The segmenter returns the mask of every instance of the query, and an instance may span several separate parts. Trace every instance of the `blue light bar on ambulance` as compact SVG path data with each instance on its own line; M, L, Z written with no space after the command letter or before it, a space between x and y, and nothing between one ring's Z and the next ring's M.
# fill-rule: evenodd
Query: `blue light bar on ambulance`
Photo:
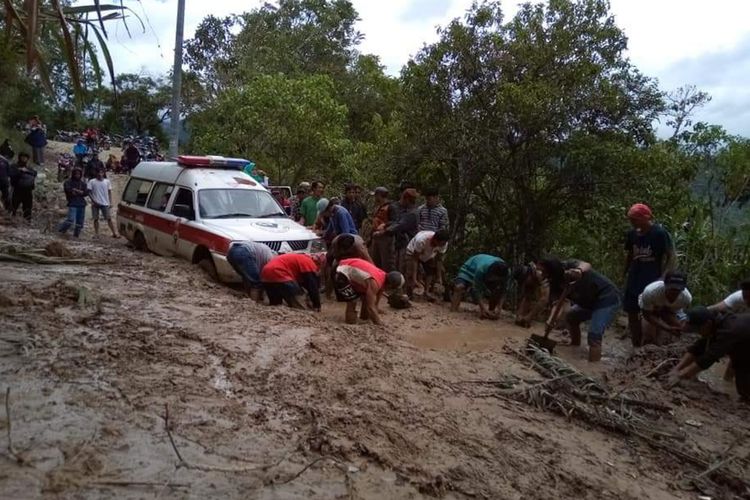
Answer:
M178 164L182 166L196 168L201 167L242 171L245 167L252 162L248 160L239 158L228 158L220 156L213 156L209 155L205 156L195 156L181 155L177 157Z

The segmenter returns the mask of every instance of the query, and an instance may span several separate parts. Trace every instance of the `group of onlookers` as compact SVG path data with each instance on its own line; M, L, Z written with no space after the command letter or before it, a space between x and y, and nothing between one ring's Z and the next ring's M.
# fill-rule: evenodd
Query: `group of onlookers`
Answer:
M15 153L7 140L0 145L0 203L6 212L10 212L14 217L20 208L24 218L29 221L32 217L33 197L33 192L36 183L37 171L29 164L30 157L28 153L20 152L15 163L11 163Z

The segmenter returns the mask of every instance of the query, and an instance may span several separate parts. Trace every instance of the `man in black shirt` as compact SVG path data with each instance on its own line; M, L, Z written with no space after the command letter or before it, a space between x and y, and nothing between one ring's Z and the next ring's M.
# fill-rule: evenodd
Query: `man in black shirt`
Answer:
M725 356L729 356L735 371L735 382L737 391L743 400L750 402L750 313L738 314L725 314L702 307L697 307L687 311L689 327L698 328L702 338L690 347L680 362L674 369L670 376L669 387L676 385L681 379L688 379L711 366Z
M362 227L362 224L367 217L367 213L366 208L357 196L357 186L353 184L347 184L345 187L345 196L341 204L341 205L349 211L355 223L357 230L360 231Z

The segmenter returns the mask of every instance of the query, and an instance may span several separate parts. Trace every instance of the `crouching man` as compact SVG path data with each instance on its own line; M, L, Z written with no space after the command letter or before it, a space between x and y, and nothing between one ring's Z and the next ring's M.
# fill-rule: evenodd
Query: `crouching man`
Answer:
M236 242L231 245L227 254L227 261L241 278L246 291L250 296L252 300L258 301L262 301L263 295L263 285L261 281L261 273L265 266L269 262L274 258L275 254L266 244L248 241L246 242Z
M501 258L484 254L479 254L471 257L461 267L455 282L451 302L451 311L458 311L465 293L470 292L478 304L480 319L498 319L503 306L510 275L509 267Z
M284 254L273 258L264 266L260 274L262 283L271 305L276 306L285 302L292 308L305 309L299 298L305 289L312 308L317 312L321 311L320 288L320 279L319 275L320 265L323 261L317 262L311 256L304 254ZM322 254L315 254L315 257L322 256Z
M742 399L746 402L750 402L750 314L725 314L702 307L697 307L687 311L687 324L693 328L697 328L702 338L691 346L680 362L671 373L668 384L670 388L677 384L681 379L690 379L702 371L707 369L723 357L728 356L734 368L736 389Z
M387 273L366 260L358 258L341 259L336 270L335 283L337 301L346 302L345 322L349 324L357 324L357 316L356 301L361 298L362 304L360 318L364 320L368 320L377 325L383 324L380 318L379 303L383 295L387 292L396 292L404 286L404 276L398 272Z
M642 340L644 344L653 343L657 345L669 344L673 336L679 336L683 330L685 315L684 310L688 308L692 301L692 297L687 287L687 277L685 273L675 271L666 273L664 280L656 281L648 285L640 295L638 299L638 305L642 312Z

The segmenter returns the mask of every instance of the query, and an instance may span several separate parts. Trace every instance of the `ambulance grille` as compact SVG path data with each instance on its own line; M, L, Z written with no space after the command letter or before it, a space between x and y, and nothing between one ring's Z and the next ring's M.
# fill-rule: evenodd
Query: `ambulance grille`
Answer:
M306 250L310 242L309 240L298 240L296 241L289 241L287 242L292 249L293 251L297 251Z
M275 241L271 242L260 242L271 248L274 252L278 252L280 250L282 243L281 241Z

